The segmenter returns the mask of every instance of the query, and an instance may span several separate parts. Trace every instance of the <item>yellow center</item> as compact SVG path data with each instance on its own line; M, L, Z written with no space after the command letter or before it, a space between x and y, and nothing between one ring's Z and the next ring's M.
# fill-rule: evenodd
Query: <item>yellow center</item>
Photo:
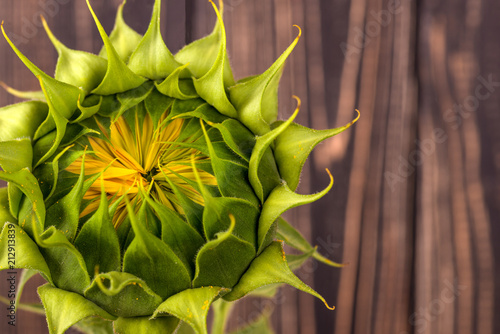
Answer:
M112 203L125 195L135 207L136 213L142 202L142 197L138 194L142 188L156 201L184 215L184 212L179 201L172 188L171 183L192 201L203 205L204 201L202 196L187 180L196 181L191 158L194 157L195 164L209 161L207 157L198 150L177 144L184 121L180 119L175 119L169 122L165 122L165 115L160 119L158 127L155 131L150 115L146 115L141 125L136 115L134 133L130 128L123 116L110 125L110 135L101 126L101 130L108 141L92 137L88 137L93 153L85 156L85 175L92 175L101 173L101 177L91 185L83 198L91 201L81 214L82 217L96 210L99 205L98 199L101 195L101 184L103 184L107 197ZM126 204L121 200L113 217L113 223L115 227L119 226L127 216ZM208 185L217 185L215 177L206 171L196 168L203 184ZM79 158L66 169L71 173L80 174L82 158Z

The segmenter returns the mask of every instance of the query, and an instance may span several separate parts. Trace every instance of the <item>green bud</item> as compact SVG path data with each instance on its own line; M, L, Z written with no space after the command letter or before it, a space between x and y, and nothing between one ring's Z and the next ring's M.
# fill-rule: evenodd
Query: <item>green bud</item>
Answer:
M8 188L0 190L0 270L20 268L39 273L48 281L39 291L51 333L62 333L73 325L90 332L96 329L124 333L154 332L169 333L188 325L197 333L207 333L206 319L211 303L217 302L216 310L227 310L226 304L250 294L263 295L262 287L272 284L287 284L325 300L291 272L280 238L303 254L288 258L295 269L310 256L333 266L339 266L323 257L280 215L289 209L318 200L332 188L333 179L327 170L330 181L323 191L310 195L295 194L303 165L314 147L320 142L346 129L358 119L338 129L316 131L294 123L301 102L290 119L277 122L278 85L285 62L299 40L301 33L271 67L261 75L234 81L226 50L226 34L221 11L212 3L217 16L214 31L208 36L192 43L173 55L164 43L160 31L160 0L156 0L150 25L143 37L124 24L121 5L113 32L108 37L88 1L88 6L105 45L99 55L69 49L60 42L43 21L47 33L59 55L55 77L45 74L19 51L1 27L7 41L23 62L40 81L41 92L21 92L8 87L8 91L29 101L0 108L0 179L8 181ZM17 258L14 265L9 260L9 241L15 234Z

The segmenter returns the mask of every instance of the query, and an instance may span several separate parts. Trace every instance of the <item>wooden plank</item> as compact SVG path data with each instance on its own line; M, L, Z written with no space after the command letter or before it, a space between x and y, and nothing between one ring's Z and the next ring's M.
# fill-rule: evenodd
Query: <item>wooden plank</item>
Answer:
M320 201L294 211L286 217L332 260L350 262L349 266L338 270L311 262L297 274L338 307L332 313L311 296L286 288L274 302L247 298L237 305L230 323L232 330L255 318L264 307L275 307L272 321L277 333L295 334L304 333L397 333L476 333L487 334L500 332L500 321L494 315L500 311L500 270L500 243L492 241L500 238L500 96L497 83L500 79L500 47L495 32L500 30L500 3L494 0L422 1L419 5L409 0L334 0L225 0L225 21L228 38L228 50L236 79L261 73L286 49L297 33L294 23L302 28L303 36L285 68L280 89L280 119L286 119L295 109L294 93L303 101L298 123L317 128L339 127L355 117L355 107L361 110L361 119L353 128L319 146L305 167L299 190L302 194L316 192L326 185L325 167L330 169L335 177L334 189ZM27 56L48 73L54 72L56 54L39 23L38 15L42 13L57 36L70 47L96 53L101 49L102 43L84 2L59 0L57 9L48 7L38 0L1 3L0 15L5 21L4 27ZM185 44L212 32L215 18L211 4L202 0L163 1L162 34L173 53ZM0 40L0 80L20 89L38 89L38 82L14 55L5 41ZM126 22L142 33L146 30L153 1L129 0L125 12ZM47 333L44 318L20 312L15 330L0 321L1 333ZM116 6L122 1L93 1L93 6L108 32L112 29ZM1 106L19 101L0 89ZM24 298L35 301L34 282ZM0 277L0 293L5 290L4 273ZM454 105L464 105L458 114Z
M420 111L425 117L422 128L422 138L433 138L432 133L438 129L443 130L442 141L436 148L436 154L430 155L423 182L424 186L432 181L427 177L433 177L436 182L433 188L427 186L426 198L417 209L429 219L418 219L417 224L427 228L440 228L426 248L419 252L423 259L417 262L416 271L428 261L426 273L430 280L424 285L416 284L416 296L426 296L418 299L415 307L426 309L432 317L425 321L421 321L420 327L424 333L492 333L499 325L493 315L494 305L493 248L490 232L494 222L498 222L498 215L490 218L491 209L486 201L488 177L498 173L498 168L487 175L482 175L480 163L491 159L488 154L482 155L490 150L489 145L480 139L479 122L484 116L484 110L498 104L498 97L491 93L492 98L481 98L482 79L494 74L482 68L477 47L489 44L493 35L486 35L481 43L478 38L484 16L492 18L483 7L491 3L487 1L463 1L459 11L457 7L449 13L428 3L424 3L422 19L428 22L420 31L422 49L421 60L422 100ZM447 15L447 20L439 19ZM451 293L450 299L444 296Z

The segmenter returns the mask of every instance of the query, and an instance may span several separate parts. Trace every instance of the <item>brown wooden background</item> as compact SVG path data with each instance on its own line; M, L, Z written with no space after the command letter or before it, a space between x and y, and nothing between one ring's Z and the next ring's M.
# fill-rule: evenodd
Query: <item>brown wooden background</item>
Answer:
M363 116L352 129L319 146L306 167L300 190L304 193L318 191L328 183L325 168L331 169L336 180L333 190L319 202L293 211L288 218L332 260L350 262L344 270L311 263L298 274L338 308L329 312L322 303L307 295L285 288L273 305L275 309L272 321L277 333L432 334L500 334L500 290L495 288L500 258L500 134L500 75L500 1L489 0L225 0L229 55L237 78L263 72L291 42L297 32L293 24L301 25L304 35L285 68L280 91L280 116L286 119L294 109L293 93L301 98L303 107L297 122L317 128L337 127L351 121L357 107ZM54 69L56 54L39 25L38 15L43 13L56 35L70 47L96 52L100 49L101 41L83 0L0 0L0 16L11 36L18 35L18 45L27 56L50 74ZM164 0L163 34L173 53L185 44L210 32L216 17L206 0ZM0 79L17 88L37 89L37 81L14 56L4 40L0 44ZM144 33L154 0L129 0L125 13L127 23ZM6 326L5 316L0 316L1 333L46 333L44 318L20 312L16 331ZM247 300L239 307L233 317L232 327L254 318L258 309L267 306L264 302ZM109 33L118 1L93 0L93 6ZM17 101L1 91L0 104L5 105ZM5 275L0 273L1 289L5 289Z

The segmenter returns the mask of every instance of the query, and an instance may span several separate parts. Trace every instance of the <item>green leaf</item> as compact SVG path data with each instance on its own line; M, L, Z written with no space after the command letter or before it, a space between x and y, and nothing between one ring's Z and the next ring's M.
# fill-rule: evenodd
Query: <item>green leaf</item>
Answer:
M53 34L49 28L44 18L42 16L42 23L48 36L56 49L59 56L56 67L55 75L55 79L83 89L87 94L99 85L105 75L107 67L107 61L100 57L86 52L70 49L60 42Z
M180 77L181 73L186 70L188 64L176 68L163 82L159 83L155 83L156 87L158 91L167 96L182 100L192 99L198 97L198 96L191 80L181 80Z
M264 152L259 164L258 163L257 171L258 179L262 188L263 200L266 201L266 200L273 189L277 187L282 181L282 180L279 174L275 159L271 147L268 147Z
M290 269L290 270L294 271L300 268L309 258L313 256L315 249L312 249L306 253L300 254L287 254L286 257L288 265Z
M318 193L309 195L304 195L298 194L290 190L285 182L284 182L273 190L266 201L263 206L261 215L259 221L258 233L259 253L272 241L271 234L273 229L271 228L275 223L276 219L284 212L292 208L297 206L311 203L321 198L330 190L333 185L333 178L328 170L327 171L330 177L330 184L322 191Z
M194 118L198 118L202 120L211 125L215 125L224 121L228 119L227 117L222 115L218 112L213 107L206 103L204 103L197 107L195 110L172 116L172 119L180 118L184 118L188 122L190 126L198 132L202 131L199 121L197 122ZM196 149L203 150L205 154L209 154L206 143L203 142L204 146ZM191 137L195 137L194 135L190 136L185 136L182 132L181 136L187 139ZM199 142L204 137L200 137L196 142ZM208 131L210 135L211 129L208 130ZM220 135L216 137L220 139ZM211 133L213 135L215 133ZM212 136L209 137L212 138Z
M204 100L200 98L184 100L175 99L168 117L167 119L174 118L179 115L186 114L187 112L194 111L200 107L201 106L207 104Z
M57 107L50 98L47 98L47 103L49 107L49 116L48 121L50 119L49 123L55 124L56 131L55 136L48 144L46 150L44 150L39 154L40 158L38 160L35 156L36 162L35 167L39 166L40 164L44 162L53 155L59 146L66 132L67 122L68 124L68 119L59 113ZM47 97L49 93L44 83L40 77L39 77L42 90ZM44 124L49 124L45 122L40 127L35 134L35 139L39 135L40 129L44 128ZM34 153L38 152L36 147L35 147ZM39 141L37 144L41 143Z
M76 109L77 104L77 100L84 98L84 92L80 89L76 87L57 80L49 76L42 71L23 55L7 36L2 25L1 28L4 36L11 47L19 58L32 73L40 80L47 102L55 108L56 114L61 116L63 118L70 119ZM43 122L34 135L35 140L43 136L54 129L56 126L53 117L54 112L49 114L46 120Z
M4 141L13 140L26 137L32 139L37 129L47 116L48 114L48 106L46 103L37 101L28 101L0 108L0 127L2 130L0 133L0 141Z
M85 261L89 275L93 277L96 267L102 272L119 271L121 266L121 258L119 241L108 211L109 204L103 187L102 191L100 204L98 210L94 213L90 219L85 222L75 241L74 245L81 253Z
M0 166L3 170L8 172L17 171L24 168L32 169L32 149L31 140L25 137L17 139L5 141L0 141Z
M35 239L40 248L41 253L46 261L49 268L55 285L60 288L69 291L75 292L80 294L90 285L90 281L85 262L82 256L74 246L68 240L64 234L52 226L39 236L35 230Z
M163 114L168 111L171 107L175 100L171 98L160 93L157 89L153 89L144 101L145 107L153 122L154 129L156 130L158 126L159 121Z
M255 297L266 298L270 299L275 297L279 290L284 284L282 283L277 283L275 284L266 285L264 286L256 289L249 293L249 296Z
M231 224L229 217L230 213L234 216L237 223L234 229L234 234L252 245L256 246L256 237L257 223L260 212L256 207L249 202L245 200L237 198L221 197L212 197L207 190L204 194L205 208L203 214L203 223L206 235L208 240L213 240L216 234L228 229Z
M81 104L79 100L78 103L78 108L81 112L80 116L76 118L77 119L71 121L71 123L79 123L84 120L92 116L97 113L100 109L102 104L103 98L102 96L92 95L91 95ZM95 101L97 98L98 100L99 101L95 104L93 103L89 106L88 104Z
M247 179L248 171L246 167L239 164L234 161L226 160L219 158L215 151L211 141L206 131L204 124L201 122L202 127L209 152L210 159L217 182L218 187L222 195L226 197L232 197L245 199L257 207L259 206L259 201L255 196L254 192Z
M92 301L111 314L122 317L134 317L151 315L154 311L163 301L161 297L151 290L143 280L131 274L123 272L112 271L107 273L97 274L94 279L91 285L84 293L85 297Z
M102 95L109 95L124 92L128 90L136 88L143 84L146 80L130 70L122 59L110 40L89 3L89 0L86 0L89 9L93 17L100 34L105 46L108 62L107 72L104 78L97 88L93 89L92 93ZM122 17L120 13L117 18L117 25L118 25L121 17ZM122 10L121 6L118 13ZM125 43L130 43L130 41L126 41Z
M282 240L288 245L294 248L303 252L307 252L315 248L302 236L302 234L289 223L280 216L278 219L278 237Z
M144 101L150 94L154 87L151 81L147 81L142 85L134 89L116 95L118 100L121 104L120 108L115 111L111 116L113 122L117 120L124 112L134 107L138 107L142 101ZM132 131L135 131L135 113L127 113L129 117L133 119L133 122L131 122L126 118L130 127Z
M255 145L249 163L249 180L254 190L262 203L264 203L269 191L279 184L279 177L277 180L271 179L263 184L260 179L259 171L262 159L272 143L275 139L280 134L290 125L297 115L300 109L300 100L297 99L298 105L292 116L285 122L273 130L261 136L257 137Z
M0 82L0 86L5 89L8 93L16 97L18 97L22 99L31 100L35 100L45 102L45 96L41 90L35 91L21 91L13 88L9 86L5 83L1 81Z
M188 69L196 76L193 80L196 91L202 98L217 109L222 114L233 118L237 118L237 111L228 99L225 88L234 84L234 80L232 74L227 56L226 45L226 34L222 17L217 8L212 2L218 21L213 33L203 39L196 41L179 51L175 58L182 63L190 63Z
M203 224L204 229L207 240L211 240L215 238L217 234L231 228L232 220L240 222L234 226L234 234L251 244L255 246L256 242L256 237L255 232L257 228L257 222L260 210L247 201L238 198L220 197L213 197L203 184L195 165L193 156L191 163L199 188L204 199Z
M93 303L76 293L62 290L54 287L48 284L39 287L38 292L46 311L47 321L50 334L62 334L73 325L86 318L92 316L98 316L105 319L114 320L116 318L103 310Z
M59 153L54 158L51 162L47 162L43 164L33 171L34 176L39 180L39 185L45 199L45 203L46 207L49 206L50 200L54 194L56 190L58 184L59 176L59 160L72 146L68 146ZM85 152L79 152L77 156L81 156Z
M173 182L164 174L168 183L174 194L178 202L177 204L181 206L184 211L184 214L189 225L195 229L199 234L199 235L203 235L203 226L202 222L203 216L203 206L195 202L189 198L181 191L177 185Z
M189 324L194 329L197 334L207 334L207 330L206 321L209 308L214 299L222 292L227 290L219 287L209 286L211 287L204 287L184 290L170 297L160 305L154 313L152 318L156 318L160 313L168 313L176 317Z
M245 79L239 82L234 86L229 89L230 99L238 111L238 119L254 133L258 135L262 135L270 131L270 124L276 120L278 112L278 90L279 82L283 69L286 60L296 45L301 35L301 31L299 27L299 34L287 49L266 72L260 75Z
M45 199L50 194L52 190L52 186L53 186L58 175L53 173L54 165L52 162L45 162L40 166L33 170L33 174L38 181L39 179L39 186Z
M160 23L161 9L161 0L156 0L155 3L151 21L147 31L134 52L131 56L129 61L128 66L134 73L153 80L157 80L165 78L176 69L180 64L175 59L165 44L161 35Z
M233 235L234 228L236 224L233 216L230 216L231 224L228 230L217 234L215 240L208 241L200 250L196 258L196 273L193 282L193 287L198 287L211 285L215 285L230 288L235 285L250 263L255 255L255 249L253 245Z
M221 47L226 44L225 37L225 32L222 20L223 2L219 1L220 12L216 12L217 18L216 24L212 33L204 38L193 41L192 43L184 47L175 55L175 59L179 62L183 64L189 63L188 68L195 78L201 78L211 70L216 64L221 52L225 54L225 57L223 67L223 75L224 87L228 87L234 85L234 80L226 50ZM224 31L224 37L222 34Z
M58 116L57 117L60 121L60 125L58 119L58 125L61 130L53 131L36 141L36 142L33 148L33 161L38 162L35 166L35 170L45 162L53 160L56 155L66 146L71 145L81 137L91 133L96 136L96 131L85 127L79 124L66 124L69 122L65 119Z
M256 138L242 123L234 119L226 119L220 124L209 124L213 127L219 130L226 144L233 152L237 154L243 159L248 162L250 161L251 154L255 145Z
M275 241L268 246L251 264L236 286L227 294L222 297L226 300L231 301L238 300L257 288L272 284L281 283L285 283L310 294L322 300L329 309L333 309L333 307L329 307L324 298L294 275L287 265L286 258L282 243Z
M152 234L157 237L161 239L162 233L162 225L160 220L158 216L154 212L152 208L148 205L144 203L144 198L142 204L141 202L140 207L137 213L137 220Z
M122 223L115 227L117 235L119 240L121 252L122 255L128 247L132 241L134 237L134 233L131 226L130 220L126 212L122 214L126 217ZM108 213L110 217L114 216L117 210L120 205L124 200L127 195L126 193L120 197L115 200L110 206L108 210ZM135 202L138 197L136 197Z
M288 127L276 138L275 143L274 155L281 175L287 182L291 190L295 190L299 183L300 174L304 164L309 155L316 145L324 140L342 132L348 128L359 119L359 111L358 116L352 121L344 126L333 129L323 130L315 130L293 123ZM283 122L275 122L272 127L280 127Z
M154 201L149 196L145 196L146 201L153 209L155 211L161 222L162 229L161 233L163 242L166 243L183 262L188 269L190 269L190 273L194 273L194 266L193 261L199 249L202 247L205 242L202 236L190 225L186 222L175 212L165 206Z
M191 280L188 270L179 258L167 245L147 231L145 227L138 223L132 208L128 203L127 208L135 237L125 253L124 258L124 271L135 275L143 279L153 291L159 295L164 299L191 286Z
M18 226L12 223L4 223L0 238L0 270L25 269L33 270L38 272L48 281L52 283L52 279L50 271L47 264L34 241ZM10 247L14 247L14 249L9 249Z
M277 235L279 239L285 241L286 244L292 247L305 253L309 253L312 252L312 256L317 260L333 267L342 267L345 265L334 262L323 256L317 251L317 247L313 247L302 235L302 234L282 218L280 217L278 220L278 228Z
M121 104L118 100L116 95L104 95L102 101L101 106L98 112L98 115L103 117L90 118L83 121L84 125L95 130L99 129L96 122L97 120L100 122L106 122L106 127L109 131L109 125L110 121L109 118L113 118L120 112ZM102 136L101 139L105 139L105 136Z
M85 156L82 157L81 171L76 183L72 187L71 191L47 209L47 220L45 223L45 227L54 226L59 230L71 241L75 238L78 227L81 204L85 193L98 176L98 175L85 182ZM83 184L86 183L87 187Z
M155 334L170 334L174 333L179 323L179 319L170 316L154 319L149 319L148 317L128 318L118 318L114 323L114 330L116 334L136 334L140 333Z
M9 182L9 201L11 214L15 217L19 217L19 221L18 224L31 236L33 236L35 227L33 224L37 224L38 232L42 230L45 219L45 207L43 203L43 196L39 187L38 182L31 172L26 168L25 168L16 172L8 172L0 171L0 179ZM29 216L24 216L19 213L19 202L17 203L13 202L13 198L11 197L10 189L11 185L21 191L29 202L26 202L29 207ZM33 212L37 218L33 220L32 219Z
M109 36L109 40L121 60L126 63L128 62L129 58L132 54L143 37L126 24L123 18L123 10L126 0L124 0L119 7L117 11L114 28ZM98 56L105 58L109 57L107 52L106 43L101 50Z
M2 225L7 222L17 224L17 220L11 213L9 209L8 190L8 188L0 188L0 224Z

